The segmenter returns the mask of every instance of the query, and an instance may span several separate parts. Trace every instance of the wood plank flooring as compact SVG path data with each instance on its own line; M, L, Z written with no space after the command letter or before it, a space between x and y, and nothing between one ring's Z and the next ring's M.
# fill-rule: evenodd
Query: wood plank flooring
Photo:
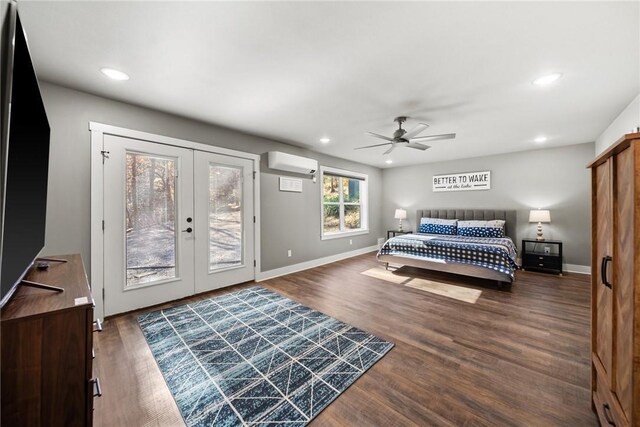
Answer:
M482 294L475 305L361 274L378 264L372 253L259 283L264 286L312 308L395 343L394 348L312 421L313 426L354 425L531 426L598 426L590 401L590 276L569 274L562 277L530 272L519 272L510 292L498 290L493 282L404 267L400 272L422 278L481 290ZM140 311L106 319L104 331L95 337L96 356L94 369L102 384L103 396L95 400L94 426L181 426L182 418L135 320ZM252 282L161 306L177 305L256 285Z

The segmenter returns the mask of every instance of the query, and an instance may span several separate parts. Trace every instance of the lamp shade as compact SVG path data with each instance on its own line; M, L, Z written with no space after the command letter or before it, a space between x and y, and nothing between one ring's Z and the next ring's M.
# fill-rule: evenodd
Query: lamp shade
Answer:
M529 222L538 222L551 223L550 212L549 210L543 210L537 209L539 210L531 210L529 216Z
M395 212L395 219L406 219L407 217L407 215L406 210L402 209L396 209Z

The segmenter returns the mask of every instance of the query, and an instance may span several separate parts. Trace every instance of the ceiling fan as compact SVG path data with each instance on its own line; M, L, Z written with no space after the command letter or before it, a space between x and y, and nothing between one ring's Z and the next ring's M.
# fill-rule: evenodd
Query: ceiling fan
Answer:
M392 146L382 154L385 155L391 153L398 145L423 151L432 147L419 143L421 142L434 141L450 139L454 139L457 135L454 133L437 135L423 136L417 137L417 135L425 130L429 126L426 124L420 123L409 132L402 128L402 124L406 121L407 117L405 116L399 116L393 120L398 123L399 127L393 134L393 137L389 137L371 132L366 132L368 135L388 141L384 143L355 148L356 150L381 146L390 145Z

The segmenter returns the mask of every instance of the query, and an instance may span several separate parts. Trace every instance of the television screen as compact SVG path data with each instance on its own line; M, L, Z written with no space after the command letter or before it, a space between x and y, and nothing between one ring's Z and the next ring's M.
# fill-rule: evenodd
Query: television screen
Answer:
M0 270L0 306L5 305L24 275L44 246L46 216L50 129L37 78L30 56L24 32L19 17L16 15L15 36L15 45L13 56L12 78L4 79L9 85L11 103L8 120L8 137L4 144L3 158L6 177L4 184L4 217L2 235L2 254Z

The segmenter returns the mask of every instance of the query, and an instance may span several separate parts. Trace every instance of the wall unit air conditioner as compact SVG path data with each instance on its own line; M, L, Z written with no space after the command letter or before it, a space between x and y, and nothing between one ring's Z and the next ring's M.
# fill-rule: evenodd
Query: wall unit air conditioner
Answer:
M275 151L273 151L268 153L268 166L270 169L274 169L297 173L314 175L318 169L318 162L313 159L303 157Z

